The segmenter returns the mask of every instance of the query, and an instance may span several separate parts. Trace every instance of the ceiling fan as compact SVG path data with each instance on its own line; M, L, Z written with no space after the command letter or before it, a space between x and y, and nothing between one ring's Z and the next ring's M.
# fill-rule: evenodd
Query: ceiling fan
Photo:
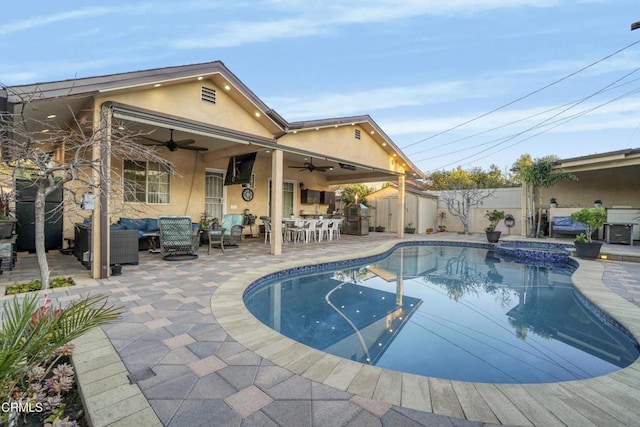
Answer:
M317 166L313 164L313 157L312 159L311 157L310 162L304 162L302 166L289 166L289 168L294 168L302 170L306 169L310 172L316 171L323 172L333 170L333 166Z
M183 149L195 151L207 151L207 148L201 147L190 147L189 145L195 143L195 139L189 139L174 141L173 136L173 129L170 129L170 139L167 141L161 141L146 137L142 137L154 143L153 145L162 146L168 147L169 151L174 152L179 149Z

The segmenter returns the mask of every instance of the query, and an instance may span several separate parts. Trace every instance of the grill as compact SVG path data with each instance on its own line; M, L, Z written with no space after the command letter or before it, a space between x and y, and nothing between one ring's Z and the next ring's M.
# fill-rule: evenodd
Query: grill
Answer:
M345 207L345 212L347 227L346 234L353 235L369 235L369 208L363 204L355 203L351 203Z
M256 216L250 213L250 212L247 208L244 212L243 217L243 224L244 226L248 226L250 231L250 236L253 237L257 235L257 233L254 234L254 227L256 223Z

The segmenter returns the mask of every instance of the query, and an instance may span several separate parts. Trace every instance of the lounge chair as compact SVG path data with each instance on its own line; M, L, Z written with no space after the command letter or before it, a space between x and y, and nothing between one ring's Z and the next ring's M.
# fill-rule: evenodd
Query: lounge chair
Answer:
M160 252L165 260L180 260L193 259L197 258L196 252L199 245L199 226L194 227L190 216L159 216L158 221L160 232Z
M209 238L209 242L208 253L210 253L210 248L213 246L219 246L224 253L224 246L237 247L242 237L242 231L244 227L244 215L240 214L225 214L222 219L217 230L211 230L208 232Z

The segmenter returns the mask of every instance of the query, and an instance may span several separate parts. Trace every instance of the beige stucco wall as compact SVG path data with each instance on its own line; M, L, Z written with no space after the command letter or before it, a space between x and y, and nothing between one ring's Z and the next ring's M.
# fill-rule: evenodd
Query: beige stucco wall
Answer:
M377 141L373 138L359 125L348 125L336 127L322 128L315 130L308 130L289 133L278 140L279 144L307 150L344 159L352 159L358 162L381 168L398 171L402 170L401 165L396 164L392 157L383 149ZM355 139L355 129L360 129L361 139Z
M485 228L490 224L485 216L487 209L482 207L478 208L472 208L470 211L469 228L469 232L473 234L480 233L484 233ZM500 221L496 229L504 234L520 235L522 230L523 225L520 220L521 214L521 209L510 208L508 209L497 209L505 211L505 215L510 214L515 218L515 225L510 229L504 225L504 221ZM446 208L442 209L439 209L438 213L443 212L447 213L443 222L438 217L438 225L443 224L448 232L462 232L463 228L462 223L459 218L449 213Z
M96 98L96 107L107 101L112 101L163 113L187 118L192 120L236 130L269 138L274 136L261 125L252 112L248 112L235 102L224 89L216 86L212 81L200 81L171 85L150 89L144 89L118 94L106 94ZM208 102L201 101L200 93L202 85L216 89L217 101L215 105Z
M549 198L556 197L559 208L574 208L593 207L593 202L597 199L602 200L604 208L608 208L618 205L636 207L640 208L640 165L594 171L576 172L579 181L568 181L562 182L549 189L543 189L543 207L549 207Z

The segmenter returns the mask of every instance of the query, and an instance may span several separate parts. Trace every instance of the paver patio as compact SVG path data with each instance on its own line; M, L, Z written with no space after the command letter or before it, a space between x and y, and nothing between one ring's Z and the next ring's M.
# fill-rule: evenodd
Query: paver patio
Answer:
M77 349L87 362L102 358L103 366L78 375L82 389L103 395L95 399L97 425L143 425L153 419L147 401L161 424L169 426L268 426L482 425L489 424L536 425L636 425L640 415L640 369L637 363L626 369L600 378L556 384L520 385L472 384L391 372L322 354L298 344L292 346L286 338L272 340L274 332L260 329L238 309L239 295L249 278L283 265L308 260L353 257L395 241L392 233L373 233L368 236L344 236L340 242L286 245L282 257L269 256L267 247L260 238L243 241L238 249L208 254L201 248L198 260L187 262L165 262L156 254L140 253L140 265L123 267L123 275L97 281L81 280L87 286L51 292L53 299L68 300L89 292L107 294L111 303L124 306L124 314L117 322L102 328L124 369L106 353L91 359L91 351L102 352L106 339L88 337ZM631 331L640 337L640 263L609 261L586 261L576 275L585 294L620 320ZM0 285L37 277L34 255L20 254L17 270L0 275ZM87 272L72 256L50 253L53 274L87 278ZM484 236L465 236L449 233L427 236L409 235L407 239L439 239L484 241ZM607 244L604 250L617 257L640 256L640 249ZM106 404L108 391L116 392L123 414L119 415ZM123 384L124 372L137 380L135 385ZM144 404L135 393L136 384L144 397ZM88 350L92 342L98 342L95 350Z

